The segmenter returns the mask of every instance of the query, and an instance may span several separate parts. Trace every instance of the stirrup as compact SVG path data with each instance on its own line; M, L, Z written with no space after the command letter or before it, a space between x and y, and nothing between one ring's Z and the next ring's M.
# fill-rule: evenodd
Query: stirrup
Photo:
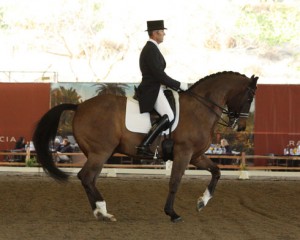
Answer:
M137 149L137 155L140 156L149 158L149 157L153 158L155 154L155 153L152 152L149 146L140 146L136 147Z

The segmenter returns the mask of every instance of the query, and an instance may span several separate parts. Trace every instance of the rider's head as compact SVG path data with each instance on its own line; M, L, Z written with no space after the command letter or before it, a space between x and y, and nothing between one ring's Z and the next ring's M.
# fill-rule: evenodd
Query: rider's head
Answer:
M147 29L149 37L154 40L159 44L163 41L165 34L164 30L166 29L164 26L164 21L162 20L156 20L154 21L147 21Z

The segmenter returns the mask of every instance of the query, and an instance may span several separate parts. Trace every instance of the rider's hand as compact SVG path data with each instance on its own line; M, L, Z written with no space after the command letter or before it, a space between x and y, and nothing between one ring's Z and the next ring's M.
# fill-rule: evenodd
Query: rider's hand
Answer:
M180 90L185 91L188 89L188 84L186 83L181 82L180 85Z

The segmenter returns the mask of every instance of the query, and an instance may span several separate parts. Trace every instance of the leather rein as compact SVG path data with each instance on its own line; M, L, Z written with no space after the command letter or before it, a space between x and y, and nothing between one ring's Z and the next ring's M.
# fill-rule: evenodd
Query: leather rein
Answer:
M186 91L184 92L188 94L191 96L199 102L203 104L217 116L217 117L222 121L217 123L219 124L226 127L235 128L238 122L239 118L247 118L249 117L249 113L245 113L241 112L244 105L242 106L241 107L239 112L231 112L229 111L225 108L219 105L210 99L199 95L193 92ZM252 88L248 87L247 90L248 95L248 99L249 109L255 93L255 92ZM210 107L210 104L218 108L223 111L222 112L222 114L218 114L215 110ZM223 117L222 119L222 115L223 114L227 115L229 120L227 122ZM232 124L229 123L232 118L233 120Z

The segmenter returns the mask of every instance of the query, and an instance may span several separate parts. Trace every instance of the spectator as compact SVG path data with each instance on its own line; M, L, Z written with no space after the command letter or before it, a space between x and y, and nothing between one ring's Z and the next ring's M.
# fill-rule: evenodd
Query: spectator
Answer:
M61 143L59 138L57 137L56 137L52 144L50 149L53 151L57 151L60 147L61 149Z
M72 148L68 139L66 138L64 139L63 140L62 145L59 145L56 150L58 154L59 153L71 153L73 152L73 148ZM71 160L71 157L67 155L58 155L57 160L57 162L61 163L68 162Z
M15 149L20 150L24 150L26 145L25 140L25 138L24 137L20 137L16 143L15 145Z
M227 140L228 139L223 139L225 138L221 139L220 143L221 147L222 148L226 150L224 151L223 152L223 153L228 154L232 154L232 151L230 146Z
M25 138L21 136L18 140L15 145L15 149L13 150L16 152L24 152L25 150L26 145L25 140ZM24 162L25 160L25 156L17 155L13 157L13 161L20 162Z
M232 154L232 151L230 146L227 140L228 139L222 138L224 139L221 139L220 143L221 147L223 150L223 154ZM225 159L223 158L221 162L221 164L226 165L232 164L232 159Z

